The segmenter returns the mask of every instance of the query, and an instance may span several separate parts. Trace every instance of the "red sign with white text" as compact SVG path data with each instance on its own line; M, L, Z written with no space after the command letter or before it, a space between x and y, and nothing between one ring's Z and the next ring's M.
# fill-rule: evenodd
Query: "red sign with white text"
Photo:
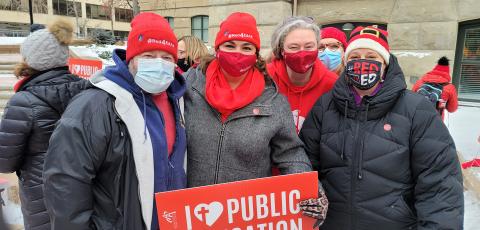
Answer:
M302 215L298 205L301 200L318 197L318 185L317 172L303 173L241 181L159 193L155 195L160 226L160 230L185 230L210 229L233 230L301 230L313 229L314 219Z
M77 75L82 78L88 78L92 75L99 70L101 70L103 65L102 61L97 60L77 59L73 58L69 58L68 64L70 72L73 74Z

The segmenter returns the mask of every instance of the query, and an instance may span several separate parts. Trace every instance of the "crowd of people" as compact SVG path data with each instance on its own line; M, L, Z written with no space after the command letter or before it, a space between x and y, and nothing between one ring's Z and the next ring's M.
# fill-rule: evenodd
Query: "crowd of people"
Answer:
M319 171L318 197L300 201L299 205L304 215L315 219L322 230L337 229L462 229L464 212L462 176L454 142L442 120L445 108L452 113L457 107L455 87L451 83L447 58L442 57L437 66L414 86L415 93L408 90L402 70L388 43L388 32L373 26L355 28L348 39L342 31L332 27L321 28L309 17L290 17L279 23L271 38L271 57L266 61L260 54L260 35L255 17L247 13L234 12L222 21L215 39L213 52L209 52L203 41L193 36L185 36L178 39L166 20L158 14L148 12L137 15L132 21L126 49L114 50L112 59L116 63L96 73L87 81L72 75L67 66L69 44L72 38L73 26L63 21L58 21L47 27L32 32L21 46L22 61L14 73L19 79L0 124L0 173L16 172L19 178L22 209L26 229L159 229L154 193L284 174Z

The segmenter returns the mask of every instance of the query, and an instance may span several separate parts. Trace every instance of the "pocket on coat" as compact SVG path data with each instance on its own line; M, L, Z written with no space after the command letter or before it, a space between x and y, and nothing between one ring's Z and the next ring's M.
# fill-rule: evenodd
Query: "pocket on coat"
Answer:
M402 197L399 197L398 199L387 207L386 208L387 211L385 212L390 218L391 219L396 221L407 222L416 221L416 218L413 212Z

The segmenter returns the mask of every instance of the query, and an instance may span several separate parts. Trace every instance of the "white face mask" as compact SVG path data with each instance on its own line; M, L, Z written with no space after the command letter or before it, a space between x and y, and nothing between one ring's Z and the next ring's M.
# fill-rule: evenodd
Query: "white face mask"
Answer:
M137 72L134 78L135 83L142 89L147 92L153 94L157 94L163 92L168 89L168 88L174 79L174 74L175 64L171 62L166 61L160 58L155 58L153 59L139 59L138 61Z

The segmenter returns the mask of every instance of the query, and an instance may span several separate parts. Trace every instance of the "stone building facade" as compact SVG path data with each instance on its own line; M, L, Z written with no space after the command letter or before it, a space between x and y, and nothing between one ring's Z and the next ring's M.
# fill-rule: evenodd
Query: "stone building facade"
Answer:
M195 16L208 16L208 38L203 40L211 45L214 41L220 22L230 13L236 11L242 11L251 13L256 17L261 36L262 54L267 53L270 47L270 37L276 25L286 17L294 15L312 16L319 25L333 25L339 27L347 23L355 25L380 25L386 27L389 33L389 41L392 53L397 56L410 86L426 72L432 69L439 57L445 55L451 59L451 71L453 75L453 81L460 90L460 97L468 101L480 101L480 1L476 0L320 0L299 0L293 1L281 0L149 0L140 0L141 11L153 11L168 17L178 37L191 34ZM470 50L466 50L465 45L470 40ZM471 54L470 58L465 59L467 51Z
M79 37L87 36L93 30L113 30L117 39L122 40L127 36L130 29L130 22L133 17L133 13L126 0L36 0L32 0L33 8L33 22L39 24L45 25L59 18L71 21L76 28L76 32ZM0 37L5 36L23 37L29 34L29 26L30 21L28 4L28 0L0 0ZM76 17L74 7L76 3L77 12Z

